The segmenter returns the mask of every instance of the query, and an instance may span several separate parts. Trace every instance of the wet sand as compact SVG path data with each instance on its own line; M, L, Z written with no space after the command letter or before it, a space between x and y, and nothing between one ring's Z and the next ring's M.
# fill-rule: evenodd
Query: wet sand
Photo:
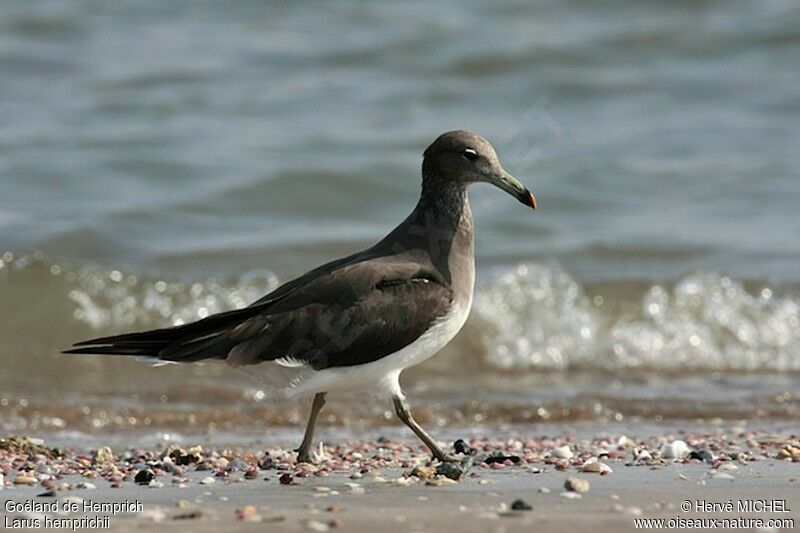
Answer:
M735 519L756 518L800 521L800 452L797 435L787 432L716 427L679 434L665 432L640 438L608 433L601 436L517 436L468 439L473 465L459 482L436 474L423 451L411 437L386 438L372 441L343 440L326 447L319 465L295 465L290 448L247 449L239 448L194 449L177 447L154 449L60 451L49 458L47 448L0 451L0 464L6 474L2 514L6 528L22 523L13 520L105 516L109 513L64 513L8 508L7 503L43 502L83 506L83 501L141 503L141 507L110 517L107 525L116 531L135 529L217 531L223 528L233 531L259 530L320 531L340 528L345 531L519 531L540 528L575 531L614 531L635 529L635 519ZM568 477L589 481L589 490L581 494L564 489ZM742 510L738 506L767 500L772 508L758 512ZM698 502L733 506L698 511ZM15 484L16 476L34 478L32 485ZM517 499L530 506L532 510L512 510ZM690 511L682 510L683 501L690 501ZM790 530L786 522L777 529Z

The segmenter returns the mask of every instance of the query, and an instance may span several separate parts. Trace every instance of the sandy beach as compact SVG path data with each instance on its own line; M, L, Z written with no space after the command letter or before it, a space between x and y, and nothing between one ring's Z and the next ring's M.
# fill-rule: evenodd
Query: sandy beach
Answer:
M461 479L453 480L440 472L414 440L405 435L366 440L344 439L326 444L318 465L296 465L289 447L257 449L166 445L159 449L83 450L13 449L6 439L0 460L5 476L3 519L6 528L54 525L53 520L70 518L61 527L89 526L78 520L96 518L98 525L120 531L136 529L209 531L266 529L277 531L436 531L522 531L540 527L555 531L621 531L649 526L672 529L706 527L726 527L730 529L790 530L800 517L800 451L798 437L784 428L751 429L741 425L689 424L691 431L632 436L585 427L572 427L552 438L516 428L505 438L472 438L458 445L472 466ZM115 513L102 506L113 502L120 504ZM664 519L664 523L640 521Z

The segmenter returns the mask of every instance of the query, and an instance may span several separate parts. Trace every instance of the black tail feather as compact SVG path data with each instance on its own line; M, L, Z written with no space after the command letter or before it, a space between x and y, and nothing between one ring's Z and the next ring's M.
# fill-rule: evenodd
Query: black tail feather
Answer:
M158 357L157 352L151 347L124 347L107 345L109 346L90 346L71 349L62 351L63 354L86 354L119 355L133 356Z
M75 343L72 348L62 351L65 354L96 354L152 357L170 361L190 362L213 358L223 358L227 355L226 346L229 350L226 333L248 317L255 314L259 311L251 307L217 314L193 323L160 329L97 338Z
M180 326L176 327L153 330L92 339L75 343L74 346L84 346L106 344L141 343L142 342L168 342L180 336L179 330Z

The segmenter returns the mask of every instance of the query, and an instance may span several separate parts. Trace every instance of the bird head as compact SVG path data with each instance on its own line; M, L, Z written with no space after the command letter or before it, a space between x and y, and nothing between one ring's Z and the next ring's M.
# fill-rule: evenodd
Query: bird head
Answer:
M425 151L422 164L423 176L434 176L439 179L465 184L484 182L492 184L511 195L527 206L536 209L537 205L535 196L520 182L505 170L500 162L495 150L489 141L477 134L462 129L441 134Z

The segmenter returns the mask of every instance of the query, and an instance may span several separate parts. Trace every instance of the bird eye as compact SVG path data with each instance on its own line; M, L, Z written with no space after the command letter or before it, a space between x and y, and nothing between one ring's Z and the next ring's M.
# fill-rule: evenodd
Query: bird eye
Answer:
M472 161L473 161L479 158L477 151L471 148L466 148L463 153L463 155L467 160Z

